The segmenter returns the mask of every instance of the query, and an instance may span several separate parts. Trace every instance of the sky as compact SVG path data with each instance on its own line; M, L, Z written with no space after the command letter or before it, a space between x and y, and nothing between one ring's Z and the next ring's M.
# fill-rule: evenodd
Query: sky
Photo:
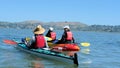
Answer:
M99 25L120 25L120 0L0 0L0 21L15 22L19 22L29 20L36 20L44 22L57 22L62 21L79 22L84 23L90 25L98 24Z

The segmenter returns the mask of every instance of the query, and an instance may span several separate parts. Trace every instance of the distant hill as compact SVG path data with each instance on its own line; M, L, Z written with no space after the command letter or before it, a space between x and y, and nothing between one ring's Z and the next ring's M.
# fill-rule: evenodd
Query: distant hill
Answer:
M0 24L0 28L14 28L27 29L32 29L36 27L36 26L40 24L41 25L45 28L48 29L50 27L52 27L56 29L64 29L62 28L66 25L69 25L71 29L75 30L81 28L88 27L88 25L78 22L66 22L68 21L62 22L47 22L47 23L39 21L34 20L30 20L28 21L18 22L14 23L8 22L2 22L1 20Z
M69 21L61 22L43 22L35 20L27 20L29 21L17 22L6 22L0 21L0 28L9 28L24 29L33 29L38 25L40 24L41 25L46 29L50 28L48 27L53 27L54 29L59 30L64 29L62 28L66 25L69 25L71 29L71 30L86 31L92 31L107 32L120 32L120 25L115 26L105 25L89 25L79 22L67 22Z
M71 29L75 30L78 29L86 27L88 27L88 25L78 22L51 22L44 24L49 27L50 26L51 26L57 29L63 29L64 26L69 25Z

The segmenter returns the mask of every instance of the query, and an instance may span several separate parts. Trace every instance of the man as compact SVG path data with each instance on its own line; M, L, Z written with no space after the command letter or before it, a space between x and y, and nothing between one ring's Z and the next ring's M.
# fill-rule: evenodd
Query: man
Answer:
M61 39L58 43L74 43L74 40L72 32L70 31L70 27L69 26L65 26L64 28L64 32Z

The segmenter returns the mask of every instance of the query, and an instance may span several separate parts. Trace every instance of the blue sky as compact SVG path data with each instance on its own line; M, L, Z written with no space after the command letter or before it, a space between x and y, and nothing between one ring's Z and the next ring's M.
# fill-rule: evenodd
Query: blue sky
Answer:
M29 20L37 20L45 22L49 22L54 21L54 22L63 21L70 21L81 22L90 25L94 24L107 25L120 25L120 0L0 0L0 21L17 22L19 22Z

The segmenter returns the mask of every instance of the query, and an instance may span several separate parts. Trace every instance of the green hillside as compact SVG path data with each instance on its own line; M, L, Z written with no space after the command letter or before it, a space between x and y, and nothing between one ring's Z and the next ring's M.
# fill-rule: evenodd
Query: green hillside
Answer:
M59 30L63 29L64 26L69 25L71 29L71 30L86 31L92 31L107 32L120 32L120 25L113 26L111 25L89 25L79 22L67 22L69 21L61 22L43 22L35 20L28 20L30 21L16 22L5 22L1 21L0 24L0 28L9 28L24 29L33 29L38 25L40 24L41 25L46 29L50 28L48 27L53 27L54 29Z

